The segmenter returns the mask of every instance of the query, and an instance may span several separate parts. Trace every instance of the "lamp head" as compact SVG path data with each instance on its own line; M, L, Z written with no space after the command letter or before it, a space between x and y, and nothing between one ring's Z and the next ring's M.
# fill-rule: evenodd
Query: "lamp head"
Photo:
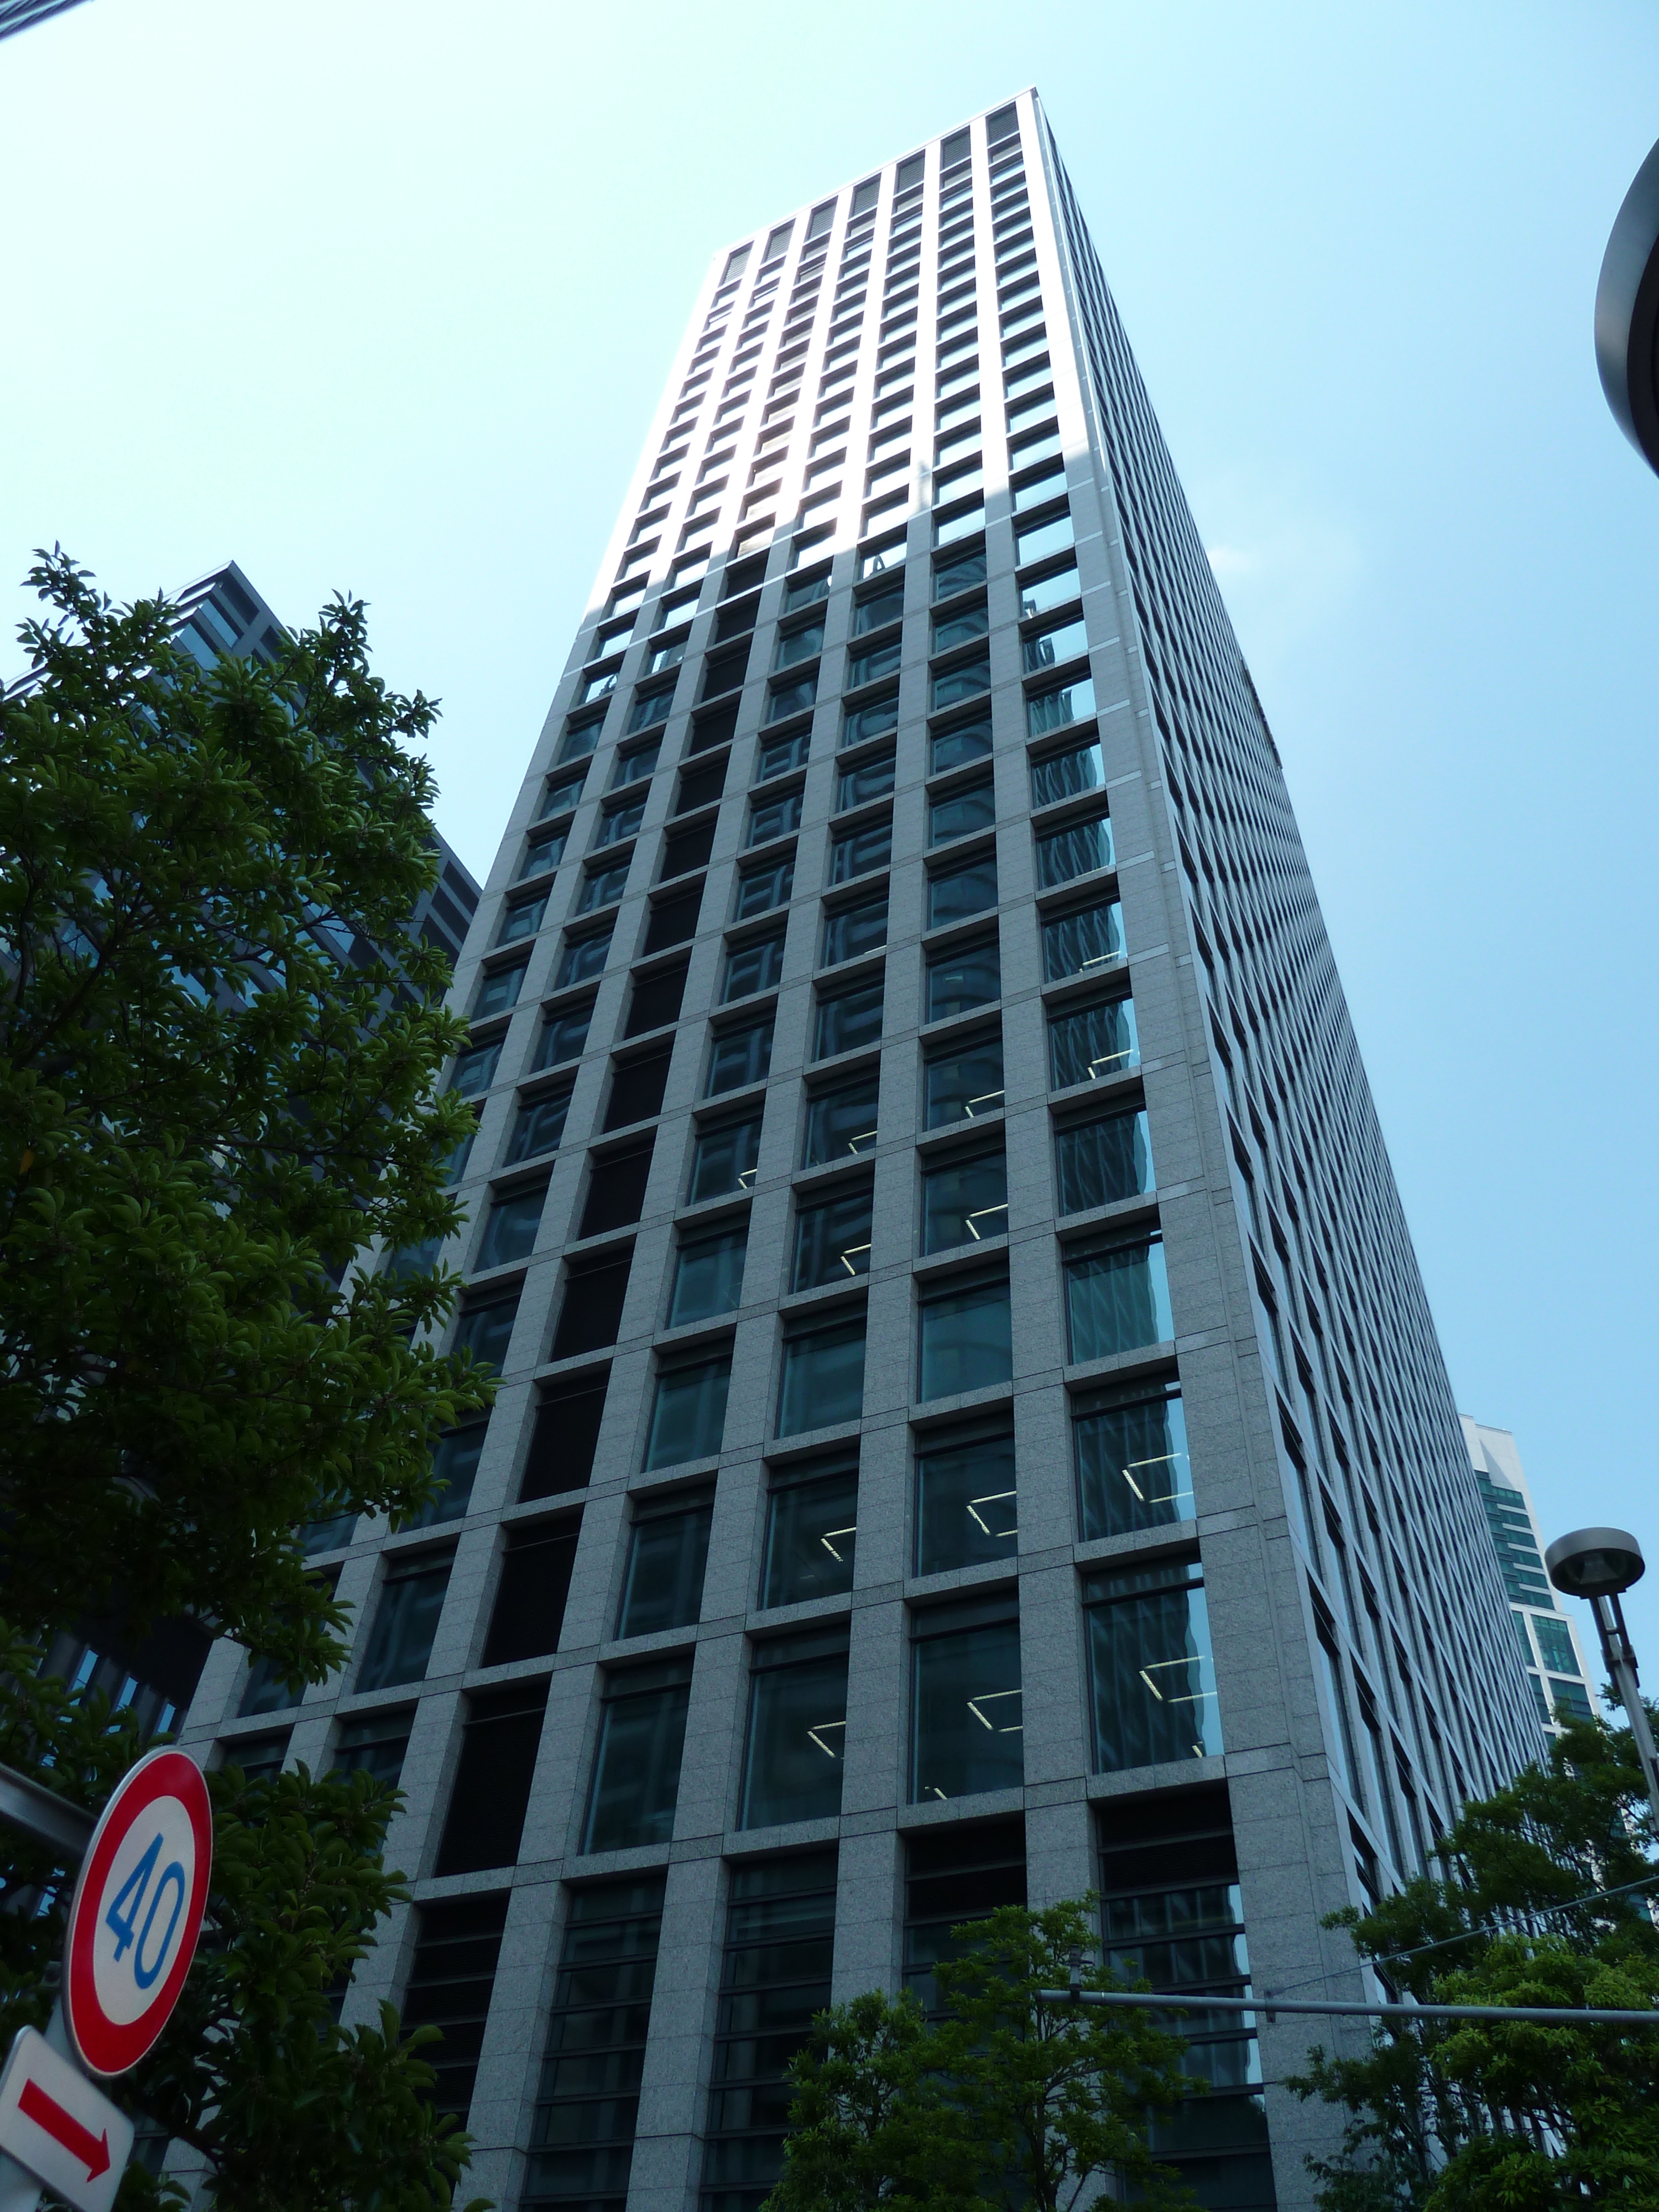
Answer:
M1545 1553L1545 1563L1551 1583L1564 1593L1584 1599L1614 1595L1631 1587L1644 1574L1645 1564L1638 1540L1626 1531L1607 1528L1589 1528L1572 1532L1552 1542Z

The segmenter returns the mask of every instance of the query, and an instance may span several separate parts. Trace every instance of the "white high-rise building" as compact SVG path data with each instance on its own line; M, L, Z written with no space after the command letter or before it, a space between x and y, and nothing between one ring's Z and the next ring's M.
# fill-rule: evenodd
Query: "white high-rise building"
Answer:
M362 1624L346 1673L295 1705L229 1646L212 1657L189 1727L216 1756L369 1765L409 1793L390 1847L418 1900L360 1973L350 2002L440 2024L441 2093L479 2138L476 2185L525 2212L754 2212L779 2166L787 2055L828 2001L908 1983L927 2001L951 1928L1000 1901L1101 1894L1107 1954L1173 1990L1364 1995L1346 1937L1321 1918L1407 1875L1462 1799L1494 1787L1543 1747L1482 1508L1273 741L1036 97L1030 93L763 227L714 257L518 799L456 979L473 1036L454 1080L477 1103L459 1336L501 1374L492 1417L445 1441L443 1504L422 1528L330 1530L317 1558ZM1304 2150L1332 2144L1332 2115L1282 2091L1310 2038L1285 2014L1252 2028L1200 2019L1192 2063L1215 2089L1158 2139L1210 2205L1307 2204Z
M1546 1546L1513 1433L1475 1422L1467 1415L1461 1417L1470 1459L1492 1532L1516 1636L1541 1723L1551 1735L1559 1735L1559 1711L1585 1719L1595 1711L1589 1686L1596 1679L1587 1665L1577 1624L1548 1581L1542 1559Z

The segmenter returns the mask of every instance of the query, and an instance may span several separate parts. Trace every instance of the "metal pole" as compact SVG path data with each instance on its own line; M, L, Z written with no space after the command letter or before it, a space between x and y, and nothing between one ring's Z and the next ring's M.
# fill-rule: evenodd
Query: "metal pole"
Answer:
M1653 1814L1656 1837L1659 1838L1659 1759L1638 1684L1637 1664L1617 1594L1594 1595L1589 1601L1596 1622L1604 1658L1613 1685L1628 1719Z
M1261 1997L1232 1998L1194 1993L1187 1996L1141 1991L1093 1990L1076 1989L1039 1990L1039 1997L1046 2002L1200 2012L1262 2013L1271 2024L1279 2013L1327 2016L1364 2017L1411 2021L1427 2019L1547 2021L1556 2024L1642 2026L1659 2030L1659 2011L1539 2007L1380 2004Z

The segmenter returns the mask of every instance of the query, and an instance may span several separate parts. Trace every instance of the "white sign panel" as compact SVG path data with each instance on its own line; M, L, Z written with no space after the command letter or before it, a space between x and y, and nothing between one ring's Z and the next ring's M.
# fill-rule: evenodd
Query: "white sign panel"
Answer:
M80 2212L110 2212L133 2144L134 2124L68 2059L53 2050L37 2030L24 2027L15 2038L0 2078L0 2146Z

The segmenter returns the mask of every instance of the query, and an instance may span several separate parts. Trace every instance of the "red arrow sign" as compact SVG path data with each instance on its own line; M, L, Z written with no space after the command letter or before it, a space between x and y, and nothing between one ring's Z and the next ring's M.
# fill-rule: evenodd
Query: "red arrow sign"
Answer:
M25 2081L17 2102L20 2112L45 2130L88 2170L88 2179L94 2179L108 2170L111 2162L106 2133L96 2137L32 2078Z

